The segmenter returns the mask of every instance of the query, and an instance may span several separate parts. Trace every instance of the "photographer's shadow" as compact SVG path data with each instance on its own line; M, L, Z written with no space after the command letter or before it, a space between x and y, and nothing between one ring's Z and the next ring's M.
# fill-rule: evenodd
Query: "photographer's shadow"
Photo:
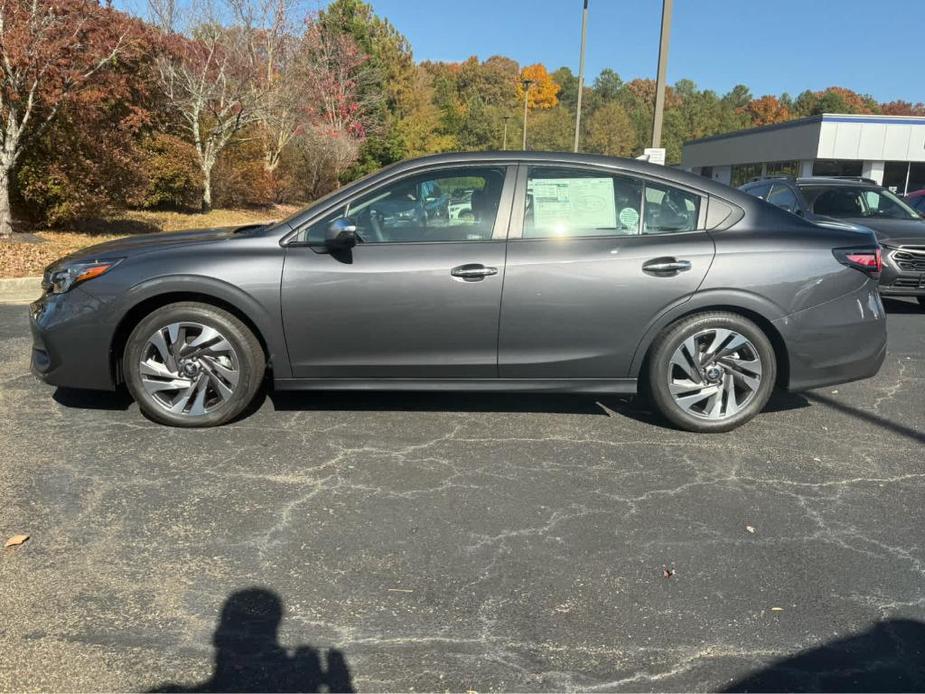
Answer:
M282 600L271 590L252 588L235 592L225 601L213 639L215 649L215 665L213 675L207 680L191 686L168 683L161 684L151 691L158 692L354 692L348 667L342 653L334 648L326 651L324 666L317 650L309 646L298 646L291 653L278 642L278 631L283 615Z

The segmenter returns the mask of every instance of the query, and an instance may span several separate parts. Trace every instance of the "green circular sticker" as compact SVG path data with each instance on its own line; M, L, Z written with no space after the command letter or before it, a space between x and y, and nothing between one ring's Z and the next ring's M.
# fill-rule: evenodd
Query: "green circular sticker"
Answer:
M619 219L622 225L627 228L636 228L639 220L639 215L638 211L630 207L626 207L621 210L619 214Z

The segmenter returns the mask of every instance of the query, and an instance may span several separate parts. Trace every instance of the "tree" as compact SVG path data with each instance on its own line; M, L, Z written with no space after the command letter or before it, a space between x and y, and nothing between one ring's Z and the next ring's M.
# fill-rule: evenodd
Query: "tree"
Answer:
M551 78L544 65L538 63L524 68L521 72L521 80L533 80L528 92L527 101L529 108L550 109L558 104L559 85ZM517 98L522 104L524 97L524 88L521 82L517 84Z
M788 108L784 105L773 95L765 95L748 103L740 112L746 114L750 119L753 126L760 126L778 123L786 121L792 118L791 114Z
M160 82L169 106L177 113L196 150L203 179L202 211L208 211L212 205L212 171L220 153L244 127L259 121L260 94L254 89L254 83L261 83L259 67L252 59L251 49L253 40L250 29L241 26L226 28L219 24L212 4L204 4L201 11L206 21L193 27L189 36L172 35L170 48L158 61Z
M920 102L915 104L905 101L897 100L881 104L881 112L885 115L910 116L925 116L925 104Z
M97 76L118 60L121 54L129 49L137 26L123 15L89 0L0 0L0 70L3 78L0 84L0 238L10 238L13 232L10 191L13 170L26 147L48 129L64 106L76 96L93 88Z
M631 121L625 110L618 103L611 101L597 109L589 116L586 122L584 141L587 151L613 156L628 156L632 154L635 143L635 132Z

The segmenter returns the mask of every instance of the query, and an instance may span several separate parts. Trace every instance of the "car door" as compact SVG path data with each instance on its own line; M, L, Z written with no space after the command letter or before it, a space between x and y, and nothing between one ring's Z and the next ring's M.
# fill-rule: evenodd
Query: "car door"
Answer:
M650 321L670 306L687 300L702 282L714 255L714 243L705 230L706 197L688 189L632 175L615 174L612 170L580 167L520 166L510 234L501 315L499 370L501 378L586 379L626 378L634 353Z
M357 379L496 378L498 324L505 257L505 241L513 192L513 171L502 165L445 166L422 173L400 175L360 194L310 222L294 236L287 248L281 287L282 316L293 374L295 378L326 378ZM428 214L422 191L438 190L448 194L456 190L473 190L473 216L451 220L447 214ZM356 228L359 244L346 251L327 252L322 242L332 221L339 220Z

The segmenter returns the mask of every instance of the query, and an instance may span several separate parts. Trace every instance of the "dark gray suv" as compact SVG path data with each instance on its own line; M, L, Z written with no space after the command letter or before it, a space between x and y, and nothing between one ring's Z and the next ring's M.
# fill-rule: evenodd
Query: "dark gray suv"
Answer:
M880 281L880 292L886 296L904 296L917 297L919 303L925 308L925 219L906 202L870 179L851 177L814 177L794 178L780 177L759 179L743 185L740 189L797 215L817 223L836 225L861 226L872 230L883 248L883 268Z
M798 390L873 376L885 354L885 318L877 290L880 252L871 232L818 227L751 196L691 174L641 162L588 155L501 152L438 155L396 164L331 194L285 221L265 226L144 235L99 245L58 261L46 270L43 296L32 305L32 371L51 385L112 390L124 382L147 417L177 426L215 426L242 414L269 372L275 389L458 390L647 394L670 422L693 431L726 431L761 411L775 386ZM471 201L467 215L399 215L394 211L422 206L421 191L439 189L448 200L464 193Z

